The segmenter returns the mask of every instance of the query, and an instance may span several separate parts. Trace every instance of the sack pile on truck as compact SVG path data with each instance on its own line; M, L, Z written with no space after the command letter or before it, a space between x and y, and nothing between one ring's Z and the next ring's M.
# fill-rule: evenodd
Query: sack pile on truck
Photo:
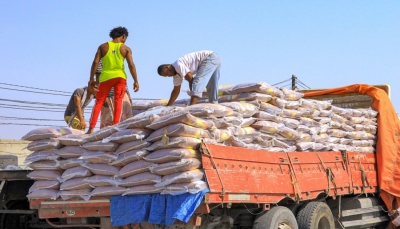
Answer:
M66 199L79 197L86 200L96 196L129 195L155 193L174 195L185 193L196 193L207 188L199 150L201 142L276 152L293 152L336 151L343 150L357 152L374 153L377 129L377 112L371 109L347 109L333 106L330 101L320 101L304 98L302 93L282 88L277 88L262 82L225 87L220 90L219 104L207 103L207 97L199 99L199 104L187 106L188 100L177 101L178 106L165 107L167 100L145 101L138 101L133 104L132 110L140 110L136 115L123 121L116 125L103 128L89 135L66 128L39 128L28 133L22 139L32 141L27 148L33 152L26 159L27 166L34 170L28 175L36 181L29 191L28 199Z

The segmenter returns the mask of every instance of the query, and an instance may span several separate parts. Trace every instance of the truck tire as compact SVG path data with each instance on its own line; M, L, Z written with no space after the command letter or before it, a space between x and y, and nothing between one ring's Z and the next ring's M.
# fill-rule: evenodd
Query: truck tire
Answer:
M299 229L335 229L334 219L331 211L327 204L323 202L311 202L307 204L301 209L300 209L297 215L297 220L299 227Z
M295 216L294 215L291 210L285 207L279 206L273 208L267 212L261 215L257 216L255 220L253 225L253 229L287 229L285 228L292 229L298 229L298 227Z

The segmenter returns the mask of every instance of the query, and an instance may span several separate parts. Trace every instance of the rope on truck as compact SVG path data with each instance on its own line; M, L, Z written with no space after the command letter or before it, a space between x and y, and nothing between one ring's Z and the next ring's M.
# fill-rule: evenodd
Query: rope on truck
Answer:
M330 167L326 167L326 166L319 154L316 151L316 154L321 162L322 165L327 175L328 181L328 187L327 194L329 197L330 189L331 189L330 185L331 181L334 187L334 192L336 197L337 195L337 187L334 179L334 175Z

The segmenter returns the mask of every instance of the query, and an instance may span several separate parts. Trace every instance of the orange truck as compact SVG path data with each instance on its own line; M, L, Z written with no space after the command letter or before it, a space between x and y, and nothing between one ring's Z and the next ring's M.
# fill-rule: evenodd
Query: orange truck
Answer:
M305 90L305 97L323 100L332 100L334 105L349 108L363 108L370 107L379 112L376 154L353 152L271 152L202 143L201 148L203 168L210 191L205 196L200 205L187 223L175 222L173 226L155 225L145 223L128 225L113 228L193 228L210 229L214 228L255 229L328 229L343 228L347 229L364 228L396 228L391 222L397 215L396 209L400 206L400 168L397 164L400 144L399 140L400 132L398 117L390 101L388 86L351 85L346 87L323 90ZM65 228L69 227L112 228L110 221L110 200L102 198L87 201L75 200L64 201L30 200L30 209L37 211L39 219L44 219L54 227Z

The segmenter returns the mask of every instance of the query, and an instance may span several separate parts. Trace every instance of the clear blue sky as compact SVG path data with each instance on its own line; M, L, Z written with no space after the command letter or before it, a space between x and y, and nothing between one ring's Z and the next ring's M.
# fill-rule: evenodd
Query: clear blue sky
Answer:
M156 70L159 64L170 63L186 53L207 49L216 51L221 57L222 63L220 84L233 84L264 81L271 85L290 78L293 73L305 84L313 88L328 88L360 83L371 84L390 84L392 89L391 98L396 109L400 109L400 92L398 88L400 67L400 1L190 1L61 1L42 0L38 1L1 1L0 6L0 82L4 83L71 92L76 88L87 84L90 68L96 49L100 44L109 40L108 33L115 26L126 26L130 32L126 44L132 48L141 90L133 96L137 98L168 98L172 87L172 79L159 77ZM47 103L66 104L70 97L5 90L0 88L0 99L7 99ZM53 112L21 110L0 107L0 116L42 119L63 119L63 112ZM35 126L0 125L0 138L19 139ZM16 121L0 118L0 123L12 123L64 125L64 122L25 120ZM1 104L32 106L31 104L13 103L2 100ZM128 83L131 94L133 80L129 77ZM29 90L23 88L0 85L0 87ZM181 98L188 97L181 92Z

